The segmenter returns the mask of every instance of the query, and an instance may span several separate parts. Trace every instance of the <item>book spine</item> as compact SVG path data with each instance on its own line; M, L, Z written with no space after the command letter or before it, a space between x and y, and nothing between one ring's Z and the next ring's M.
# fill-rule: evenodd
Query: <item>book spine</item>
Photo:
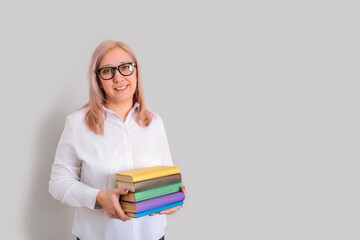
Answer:
M157 208L171 204L182 201L184 200L185 196L183 192L177 192L172 194L171 194L155 198L135 203L136 207L136 212L139 213L147 211L152 209Z
M153 198L158 197L169 194L177 192L179 192L181 187L182 187L182 183L181 182L179 183L173 184L157 188L156 188L134 193L136 202L138 202Z
M158 208L152 209L151 210L140 213L136 213L137 217L138 218L149 215L150 214L155 213L169 209L175 207L183 205L183 201L181 201L176 203L175 203L164 206Z

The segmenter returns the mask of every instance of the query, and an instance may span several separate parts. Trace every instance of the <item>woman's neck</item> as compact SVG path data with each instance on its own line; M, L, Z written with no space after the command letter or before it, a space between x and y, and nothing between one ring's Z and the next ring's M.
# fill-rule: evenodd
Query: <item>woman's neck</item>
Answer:
M124 122L125 122L127 117L133 106L133 102L132 100L127 102L121 103L107 103L106 102L105 107L113 111L119 115Z

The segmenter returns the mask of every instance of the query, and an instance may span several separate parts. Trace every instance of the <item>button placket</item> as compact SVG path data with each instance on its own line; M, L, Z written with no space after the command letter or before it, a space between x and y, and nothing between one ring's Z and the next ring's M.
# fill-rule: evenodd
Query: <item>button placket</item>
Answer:
M140 226L139 225L138 219L135 218L131 220L134 220L132 221L133 225L133 228L136 229Z
M133 168L133 162L131 148L129 136L128 130L125 125L123 133L125 141L125 148L127 159L128 162L131 167L132 170Z

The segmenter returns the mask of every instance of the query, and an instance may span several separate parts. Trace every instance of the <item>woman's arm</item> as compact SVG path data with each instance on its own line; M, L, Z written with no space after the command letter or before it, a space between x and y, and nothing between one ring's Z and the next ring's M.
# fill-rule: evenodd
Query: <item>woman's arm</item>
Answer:
M77 156L74 146L74 131L71 124L71 120L66 117L65 126L58 145L56 152L49 183L49 192L54 198L65 204L76 207L86 207L90 209L99 208L104 208L110 218L116 218L125 221L132 219L125 214L120 205L119 200L120 195L128 193L122 189L114 189L107 191L93 188L81 182L80 181L81 166L82 162Z
M49 184L49 192L52 196L54 198L65 204L76 207L86 207L94 210L97 195L100 189L93 188L81 182L80 181L81 164L82 164L81 160L77 156L74 147L74 140L73 142L74 133L71 125L71 121L68 116L65 122L65 126L59 141L55 155L54 162L52 165L52 169Z

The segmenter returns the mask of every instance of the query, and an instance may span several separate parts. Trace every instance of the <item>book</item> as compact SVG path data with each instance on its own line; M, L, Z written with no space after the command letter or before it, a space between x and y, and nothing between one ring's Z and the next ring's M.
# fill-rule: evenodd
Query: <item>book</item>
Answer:
M121 201L136 202L142 201L166 195L177 192L179 192L181 187L182 187L182 182L178 183L177 183L160 187L138 192L130 192L125 195L121 195L120 198Z
M138 218L151 214L166 210L171 208L183 205L183 201L182 201L175 203L164 206L139 213L125 212L126 214L127 215L131 217Z
M181 174L179 173L180 174L176 174L158 178L137 182L136 183L130 182L122 182L118 181L117 184L118 188L128 189L129 191L134 192L138 192L154 188L162 187L163 186L177 183L181 182Z
M152 179L166 176L180 173L180 169L178 167L166 166L154 166L156 167L143 168L126 172L116 173L116 179L117 181L128 182L138 182Z
M177 192L172 194L171 194L139 202L134 203L130 202L126 202L120 201L121 206L124 211L126 212L139 213L151 210L152 209L157 208L171 204L182 201L184 200L185 196L183 192Z

